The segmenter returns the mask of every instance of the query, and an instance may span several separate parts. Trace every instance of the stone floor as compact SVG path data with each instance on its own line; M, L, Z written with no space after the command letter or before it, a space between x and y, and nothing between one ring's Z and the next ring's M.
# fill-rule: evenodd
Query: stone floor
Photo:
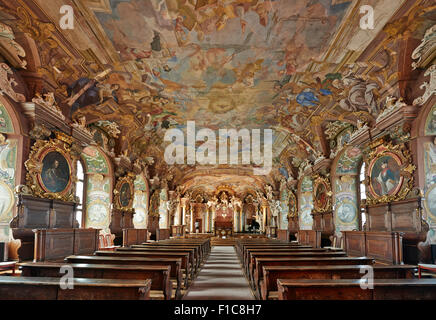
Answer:
M197 277L191 285L183 299L184 300L254 300L253 294L245 277L234 247L232 246L221 246L217 247L213 247L211 253Z

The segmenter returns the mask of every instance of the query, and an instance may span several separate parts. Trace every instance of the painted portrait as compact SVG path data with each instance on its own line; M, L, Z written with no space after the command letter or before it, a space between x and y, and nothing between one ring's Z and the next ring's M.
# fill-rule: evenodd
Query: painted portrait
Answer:
M327 192L326 187L323 183L319 183L316 188L315 197L315 203L317 208L325 208L327 204Z
M70 166L66 158L60 153L56 151L51 151L43 158L42 162L43 168L42 166L41 178L44 189L49 192L54 193L59 193L63 191L68 187L70 180Z
M400 171L400 164L399 160L397 160L395 155L391 155L387 154L373 160L370 166L371 188L370 188L372 193L376 198L388 195L393 195L397 193L399 189L401 180Z
M132 196L132 193L130 185L128 182L124 182L126 183L123 183L120 189L120 198L119 196L120 205L123 207L128 207Z

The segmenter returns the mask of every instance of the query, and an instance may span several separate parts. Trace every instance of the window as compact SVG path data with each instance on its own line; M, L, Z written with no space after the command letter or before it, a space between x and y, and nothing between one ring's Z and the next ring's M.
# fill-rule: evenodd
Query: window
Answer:
M77 178L78 180L76 186L76 195L79 199L79 203L76 208L76 219L79 224L79 227L82 227L83 209L84 189L84 177L85 177L82 163L79 161L77 161Z
M365 175L365 163L363 162L361 167L359 179L360 187L360 200L366 200L366 194ZM362 229L366 222L366 214L364 208L360 207L361 215Z

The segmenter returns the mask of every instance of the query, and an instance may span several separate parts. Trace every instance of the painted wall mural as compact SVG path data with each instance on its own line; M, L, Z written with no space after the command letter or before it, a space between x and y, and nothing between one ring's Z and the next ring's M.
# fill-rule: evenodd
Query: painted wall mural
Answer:
M110 166L99 149L94 147L86 147L82 153L82 158L84 162L86 173L85 178L87 182L86 197L86 210L85 227L90 228L96 228L103 229L103 232L108 233L110 232L109 228L111 212L111 176L108 175Z
M358 206L356 178L357 177L349 175L345 175L335 179L335 207L334 211L335 219L335 227L337 233L344 231L358 229Z
M427 118L425 125L425 134L428 135L436 135L436 103L432 108Z
M313 207L313 194L312 196L313 189L313 185L312 181L309 177L305 176L302 181L301 186L300 192L299 211L299 224L301 230L312 230L313 220L311 214Z
M18 141L14 139L8 139L2 144L0 144L0 241L8 241L10 236L10 229L8 224L13 217L13 206L15 202L14 192L15 184L16 161L17 153L17 145Z
M340 175L347 174L358 174L359 166L360 162L362 159L362 153L360 149L355 147L349 147L342 153L338 161L338 163L336 169L336 174Z
M279 229L283 230L287 230L288 228L288 224L289 204L289 193L287 189L288 188L283 188L283 189L280 195L280 202L281 208L280 212Z
M107 162L105 158L99 149L92 147L86 147L83 151L82 156L85 161L86 168L88 172L91 172L103 174L108 174L109 172L109 168Z
M425 197L424 206L425 210L425 214L427 221L431 227L430 234L430 240L432 244L436 244L436 231L435 233L436 225L436 140L432 143L433 142L428 142L424 144L424 159L425 181L425 185L424 189Z
M159 195L160 202L159 203L159 228L163 229L168 228L168 216L169 212L168 203L168 193L166 189L161 189Z
M106 232L110 232L108 228L110 223L110 177L105 176L98 174L89 174L87 181L86 202L86 221L85 225L89 228L98 228L102 229Z
M133 207L135 210L135 214L133 218L133 223L135 228L142 229L146 229L148 224L148 209L149 205L148 202L149 198L148 191L147 182L142 175L138 175L134 182L134 198Z
M0 103L0 133L14 133L14 130L11 118L10 117L6 110L5 106Z

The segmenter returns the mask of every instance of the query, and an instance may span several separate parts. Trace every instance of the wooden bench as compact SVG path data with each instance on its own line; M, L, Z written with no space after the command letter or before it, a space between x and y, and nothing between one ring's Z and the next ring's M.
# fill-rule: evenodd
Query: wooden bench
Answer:
M181 265L182 273L185 273L186 280L193 279L194 275L194 269L191 265L189 258L189 253L163 252L157 252L125 251L96 251L94 254L97 256L115 257L132 258L153 258L157 259L174 258L181 258Z
M129 247L134 249L138 248L143 249L174 249L184 249L193 250L194 252L194 258L198 264L196 265L200 265L204 258L204 255L202 251L200 246L179 244L161 244L158 243L154 244L149 244L133 245Z
M267 251L263 252L252 252L249 254L248 267L249 276L253 277L256 266L256 259L261 258L278 258L282 257L299 258L304 258L308 257L315 258L326 258L345 257L347 253L343 252L295 252L289 251L291 252L284 252ZM258 270L256 269L257 272L261 272L261 269Z
M12 275L15 275L15 272L17 261L7 261L5 262L0 262L0 272L2 271L6 271L10 270L12 271Z
M263 247L246 247L244 250L244 255L243 262L244 264L248 262L249 260L249 254L252 252L263 252L261 251L270 252L283 252L287 251L292 252L326 252L330 251L328 249L320 248L309 248L303 247L285 246L281 246L272 248L269 246L265 247L261 246Z
M127 265L103 264L78 264L50 263L24 263L19 266L22 271L22 276L31 277L61 277L64 275L60 271L61 267L66 266L70 266L73 270L74 277L83 278L112 279L133 279L140 280L151 279L151 290L158 291L159 296L163 295L164 300L170 300L171 296L172 284L170 280L170 275L171 267L168 265ZM178 292L174 297L178 297ZM152 299L154 293L151 293Z
M336 280L322 279L278 279L277 282L279 300L436 300L436 279L374 279L374 289L361 289L362 280L352 279L340 279Z
M198 271L199 263L198 257L196 257L195 252L193 249L185 248L168 248L162 247L164 248L158 247L136 247L132 248L128 247L129 248L119 248L115 251L120 252L136 252L143 253L141 252L148 253L158 253L163 255L168 254L177 253L181 253L188 254L188 257L190 264L194 269L194 273Z
M274 258L268 257L270 258L257 258L253 276L252 284L254 288L257 288L260 284L263 275L262 272L264 266L299 266L312 265L316 266L331 265L374 265L374 259L366 257L327 257L323 258L313 257L298 258L292 257L284 257Z
M369 265L333 265L315 266L263 266L263 278L260 282L260 289L259 296L264 300L278 298L277 279L357 279L362 278L366 272L361 273L361 271ZM379 279L397 279L414 278L414 271L417 266L407 265L373 265L374 278Z
M78 278L73 278L73 289L61 289L59 278L49 277L20 277L0 276L0 299L3 300L149 300L151 284L151 280L111 279L100 279Z
M422 275L422 270L424 270L436 273L436 265L434 264L418 264L418 276L420 280Z
M66 263L85 264L104 264L127 265L131 265L166 266L167 265L171 267L170 276L171 280L175 281L176 285L176 290L177 296L182 288L187 288L187 281L183 282L181 263L181 258L144 258L126 257L114 256L69 256L65 258Z

